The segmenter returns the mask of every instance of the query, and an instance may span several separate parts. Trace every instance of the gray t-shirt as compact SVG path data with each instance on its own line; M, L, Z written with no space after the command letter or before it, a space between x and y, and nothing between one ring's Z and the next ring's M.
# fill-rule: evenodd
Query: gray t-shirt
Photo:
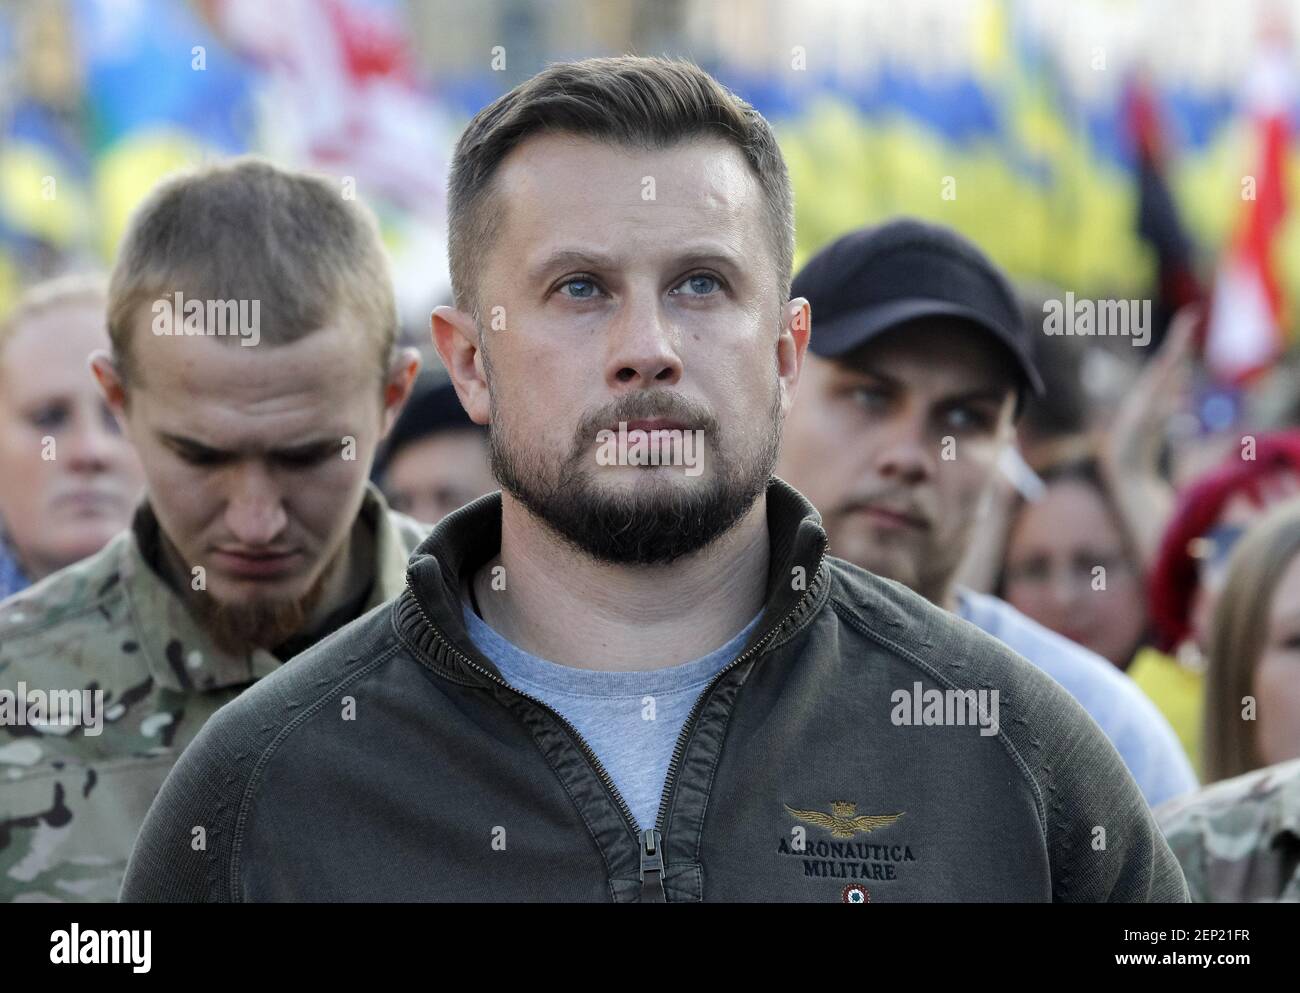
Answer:
M466 602L462 607L468 634L478 649L497 666L503 678L513 687L541 700L575 726L610 775L642 830L654 827L673 748L694 703L709 681L738 655L761 613L729 642L700 659L657 670L622 672L594 671L555 663L522 651L488 626Z

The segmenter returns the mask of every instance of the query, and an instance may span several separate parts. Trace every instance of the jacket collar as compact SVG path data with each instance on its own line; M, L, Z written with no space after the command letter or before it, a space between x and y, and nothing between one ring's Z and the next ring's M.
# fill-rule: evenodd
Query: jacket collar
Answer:
M407 569L408 587L394 608L397 627L407 644L439 665L468 676L456 653L499 676L495 666L476 649L464 627L461 602L462 581L499 553L501 537L501 495L499 491L486 495L447 516L414 552ZM798 626L815 609L821 598L806 594L827 581L827 569L823 561L827 540L818 512L796 489L774 476L765 490L770 547L768 582L763 613L741 653L778 625L787 630Z
M160 534L158 522L147 500L138 507L131 526L120 545L120 574L130 613L131 625L156 685L178 691L208 691L247 684L278 669L282 661L262 647L237 655L217 647L185 607L183 600L163 578L157 568ZM382 494L369 482L355 526L366 528L376 541L375 574L365 611L396 596L404 587L407 550Z

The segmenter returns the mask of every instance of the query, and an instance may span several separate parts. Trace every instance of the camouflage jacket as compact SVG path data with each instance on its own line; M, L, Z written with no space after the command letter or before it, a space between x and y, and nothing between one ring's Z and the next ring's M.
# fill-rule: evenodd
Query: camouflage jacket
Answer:
M1182 866L1193 900L1202 902L1300 901L1300 758L1214 784L1198 792L1163 804L1155 813L1171 847Z
M215 647L150 563L157 541L157 520L145 503L131 525L94 556L61 571L0 604L0 901L116 900L132 844L152 800L172 766L209 716L253 682L280 667L280 659L260 648L238 658ZM370 486L358 517L376 536L374 581L365 610L391 599L404 588L408 555L426 535L427 527L389 509L376 488ZM102 708L95 718L95 690L102 691Z

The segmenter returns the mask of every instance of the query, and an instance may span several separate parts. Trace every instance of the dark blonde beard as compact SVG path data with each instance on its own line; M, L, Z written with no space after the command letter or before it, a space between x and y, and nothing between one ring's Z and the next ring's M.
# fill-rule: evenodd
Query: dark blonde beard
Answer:
M195 599L190 603L196 620L217 647L232 654L241 655L255 648L272 649L303 631L322 599L329 573L327 568L305 594L299 598L260 599L247 603L224 604L208 594Z
M635 566L665 565L707 547L738 523L766 488L777 460L782 423L779 385L773 381L773 396L763 433L751 450L741 454L720 450L718 424L708 411L665 392L629 394L607 406L602 414L587 415L578 427L569 455L557 461L511 446L504 436L495 406L489 432L489 453L494 476L503 487L564 542L598 561ZM690 491L607 493L596 484L591 466L595 459L592 439L599 428L610 423L654 416L671 416L699 426L710 443L711 478Z

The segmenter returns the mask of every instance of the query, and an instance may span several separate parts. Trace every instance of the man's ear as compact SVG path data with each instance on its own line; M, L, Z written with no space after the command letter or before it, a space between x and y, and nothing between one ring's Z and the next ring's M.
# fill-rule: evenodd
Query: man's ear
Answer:
M811 310L809 302L804 297L791 299L784 307L782 313L782 327L777 344L777 366L782 395L783 412L788 413L792 405L811 334Z
M390 364L384 388L384 423L381 438L387 436L410 395L421 365L421 359L417 349L409 347L396 349Z
M488 386L476 325L471 316L451 306L439 306L432 312L431 329L434 345L448 371L462 405L473 422L482 425L489 424L490 408Z
M96 350L88 357L88 366L108 407L124 433L129 435L127 420L127 396L124 378L109 352L102 350Z

